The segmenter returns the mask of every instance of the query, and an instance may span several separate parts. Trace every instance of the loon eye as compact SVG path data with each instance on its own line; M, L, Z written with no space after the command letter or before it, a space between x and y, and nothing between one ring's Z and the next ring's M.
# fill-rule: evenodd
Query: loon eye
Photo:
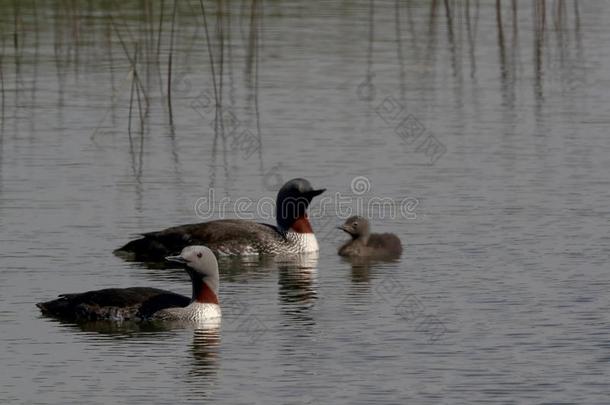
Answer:
M198 254L197 252L197 257L200 258L202 257L202 253L200 251Z
M357 221L356 223L355 221L353 224L354 227L358 225Z

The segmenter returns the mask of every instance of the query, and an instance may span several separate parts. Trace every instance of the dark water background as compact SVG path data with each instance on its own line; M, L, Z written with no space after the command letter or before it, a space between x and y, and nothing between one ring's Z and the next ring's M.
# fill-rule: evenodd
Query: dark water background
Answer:
M268 2L205 2L205 20L199 2L179 1L174 13L174 2L1 2L0 247L0 403L161 403L211 400L221 403L607 403L610 354L608 244L610 149L608 126L610 45L607 2L550 1ZM397 233L406 247L401 261L382 263L347 263L335 251L345 237L332 228L344 220L333 204L324 210L318 205L312 218L321 246L319 257L288 261L221 261L221 294L224 312L221 330L143 329L135 325L67 325L41 317L33 303L64 293L108 287L153 286L189 294L186 274L121 261L110 253L136 233L199 220L209 212L209 189L228 205L212 204L211 218L246 216L267 221L263 199L274 198L277 185L293 177L306 177L333 202L344 197L355 211L369 206L372 198L396 203L370 212L374 230ZM234 203L240 198L251 202L246 207Z

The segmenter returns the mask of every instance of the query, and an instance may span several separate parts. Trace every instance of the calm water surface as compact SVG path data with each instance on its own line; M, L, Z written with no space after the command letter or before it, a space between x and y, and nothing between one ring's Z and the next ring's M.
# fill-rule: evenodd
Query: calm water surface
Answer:
M563 1L493 2L313 2L301 5L233 3L220 13L216 3L206 3L207 38L199 2L179 2L172 35L173 1L141 9L138 1L123 5L23 2L2 5L2 122L0 128L0 403L171 403L215 401L221 403L608 403L608 364L610 360L609 242L610 148L608 133L610 35L608 3ZM216 198L259 200L275 196L278 182L305 176L329 198L350 197L352 202L381 198L409 202L407 215L384 210L371 213L374 230L397 233L406 247L401 261L351 264L335 254L345 237L334 227L344 220L332 209L317 209L312 219L321 245L319 257L278 260L221 260L221 298L224 314L221 329L175 325L159 328L126 324L70 325L42 317L34 304L62 293L109 287L152 286L189 294L188 278L183 272L121 261L110 252L140 232L201 220L194 208L213 188ZM241 207L211 207L211 218L245 216L271 222L255 205ZM171 52L171 113L167 88ZM216 101L221 119L214 121Z

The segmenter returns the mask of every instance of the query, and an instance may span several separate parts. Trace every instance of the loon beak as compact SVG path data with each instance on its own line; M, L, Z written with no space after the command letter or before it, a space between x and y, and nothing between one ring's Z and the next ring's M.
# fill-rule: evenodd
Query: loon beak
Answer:
M188 262L182 256L178 255L176 256L169 256L165 257L165 260L172 262L180 263L183 264L187 264Z
M327 190L325 189L319 189L317 190L313 190L305 192L305 195L310 198L312 198L321 194Z
M348 233L350 232L346 229L345 225L343 225L335 227L338 229L346 232Z

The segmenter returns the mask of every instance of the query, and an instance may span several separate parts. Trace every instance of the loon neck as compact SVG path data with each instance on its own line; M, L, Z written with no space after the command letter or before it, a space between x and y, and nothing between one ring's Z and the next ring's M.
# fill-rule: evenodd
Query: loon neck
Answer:
M289 230L290 231L297 233L304 234L309 234L307 233L314 234L313 229L310 223L306 214L304 214L296 219L290 227Z
M364 244L368 244L369 234L358 234L356 235L350 235L353 241L357 241L356 240L363 242Z
M215 304L219 305L219 302L217 294L217 289L213 284L213 280L209 280L208 278L204 279L196 275L192 275L192 299L191 303L211 304Z

